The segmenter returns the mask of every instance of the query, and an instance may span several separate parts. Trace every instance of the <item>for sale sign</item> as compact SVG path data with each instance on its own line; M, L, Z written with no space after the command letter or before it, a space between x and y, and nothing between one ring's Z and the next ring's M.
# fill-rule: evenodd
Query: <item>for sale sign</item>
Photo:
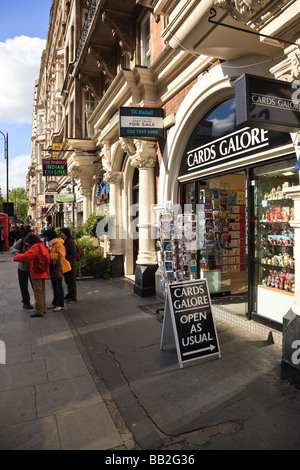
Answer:
M163 329L161 344L161 350L169 335L169 330L172 326L177 352L180 367L184 367L182 363L198 359L206 358L210 356L221 357L217 333L212 312L210 297L206 278L169 284L168 289L165 310Z

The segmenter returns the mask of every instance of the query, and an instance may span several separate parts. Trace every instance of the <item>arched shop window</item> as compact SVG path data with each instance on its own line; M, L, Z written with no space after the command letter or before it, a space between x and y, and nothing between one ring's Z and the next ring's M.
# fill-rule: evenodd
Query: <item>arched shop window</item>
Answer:
M207 114L197 125L191 135L185 149L181 164L179 176L191 174L206 169L212 168L225 163L261 152L264 148L268 150L291 143L291 138L289 133L269 131L262 129L253 129L243 126L237 126L235 121L236 103L235 98L231 98L220 104Z

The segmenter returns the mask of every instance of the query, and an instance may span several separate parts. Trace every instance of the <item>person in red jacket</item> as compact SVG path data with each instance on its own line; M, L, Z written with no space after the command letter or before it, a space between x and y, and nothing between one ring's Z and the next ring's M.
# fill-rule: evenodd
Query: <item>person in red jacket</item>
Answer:
M45 279L48 279L49 277L50 255L47 249L42 242L39 236L33 233L30 233L25 237L24 242L28 244L29 248L27 252L23 254L18 254L14 256L13 260L17 262L28 262L29 264L30 275L35 298L35 312L29 316L34 317L40 317L46 314L46 300ZM34 261L40 253L40 249L42 252L42 254L47 256L48 260L48 267L44 272L40 273L36 273L34 270Z

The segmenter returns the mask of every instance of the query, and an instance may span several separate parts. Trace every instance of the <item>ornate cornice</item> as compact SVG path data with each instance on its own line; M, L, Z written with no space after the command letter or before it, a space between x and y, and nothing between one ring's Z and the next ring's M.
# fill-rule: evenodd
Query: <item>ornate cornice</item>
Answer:
M103 47L94 45L90 45L88 49L88 53L94 56L97 62L98 67L109 80L110 82L114 79L115 75L114 64L114 56L113 51Z
M224 11L235 19L240 22L247 23L255 15L265 7L269 2L269 0L213 0L213 4L217 7L220 7Z
M285 50L287 58L269 70L274 75L276 79L285 81L292 82L300 79L300 53L299 49L295 46L291 46Z
M113 37L115 37L124 53L128 55L130 60L133 60L134 52L134 47L133 22L132 18L128 15L123 19L120 15L109 12L107 10L102 12L102 21L110 26Z

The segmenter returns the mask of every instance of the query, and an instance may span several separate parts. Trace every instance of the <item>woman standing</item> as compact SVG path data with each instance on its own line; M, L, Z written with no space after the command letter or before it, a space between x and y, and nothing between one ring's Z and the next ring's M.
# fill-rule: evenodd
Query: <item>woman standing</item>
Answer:
M50 265L50 277L53 290L53 299L52 304L47 307L50 309L54 309L54 311L59 311L64 309L64 294L63 287L62 283L63 275L59 278L54 279L53 272L51 276L51 270L53 270L53 266L60 262L61 268L62 274L63 274L71 270L71 265L66 259L66 251L63 239L58 237L56 232L54 229L50 229L43 232L44 240L48 245L52 267L52 269Z
M49 274L50 256L48 251L41 241L37 235L33 233L28 233L24 239L24 242L28 244L29 248L25 253L21 254L21 253L14 256L13 260L17 262L28 262L29 264L30 275L35 298L35 312L29 316L34 317L40 317L46 314L46 303L45 280L49 278ZM48 261L47 266L42 273L35 271L35 267L34 260L38 257L40 253L47 256Z
M68 228L62 228L61 231L61 236L64 241L64 245L66 249L66 258L69 262L71 266L71 271L65 272L64 275L65 281L67 285L68 290L65 298L67 303L72 303L77 301L76 275L77 273L76 248L76 244Z

